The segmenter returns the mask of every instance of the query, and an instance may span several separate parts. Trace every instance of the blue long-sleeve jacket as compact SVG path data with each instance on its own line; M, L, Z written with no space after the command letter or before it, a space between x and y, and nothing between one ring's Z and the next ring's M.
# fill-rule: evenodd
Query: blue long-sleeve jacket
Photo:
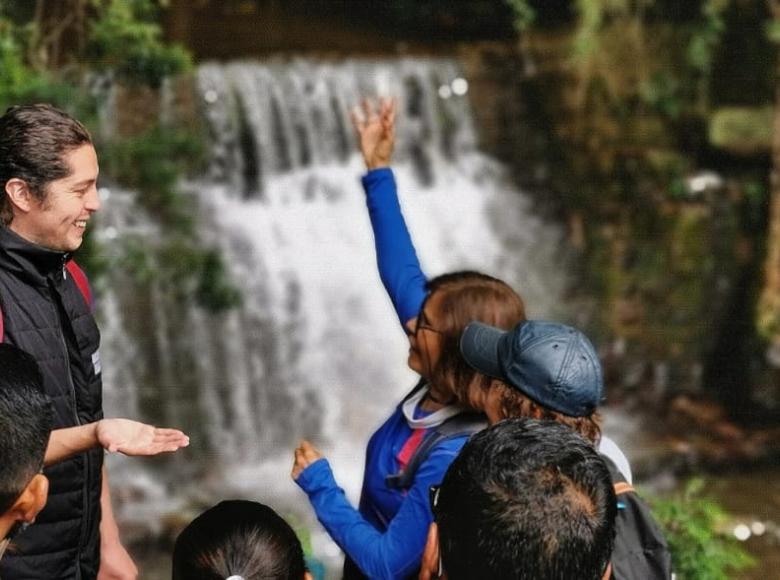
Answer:
M374 235L378 269L382 282L392 301L402 326L410 319L417 316L425 299L427 278L422 271L418 258L400 208L394 176L390 168L381 168L369 172L363 177L362 181L366 194L366 201Z
M367 447L364 479L359 510L350 505L334 478L328 462L323 459L312 464L301 473L296 481L307 494L319 520L334 540L362 571L370 578L402 578L415 574L419 567L432 515L429 503L429 487L441 482L449 466L467 440L467 435L446 440L436 446L417 471L411 488L404 491L390 488L385 483L386 476L399 472L398 454L413 432L398 407L391 416L372 436ZM378 169L368 173L363 179L370 219L374 233L379 273L402 325L418 314L426 296L426 281L401 212L392 170Z
M333 539L368 577L386 579L405 578L417 572L426 540L428 528L432 520L429 498L429 487L441 482L447 469L467 440L467 436L447 440L436 446L417 471L412 487L405 492L389 488L385 483L385 477L398 471L397 455L412 432L398 408L384 425L372 437L367 448L364 480L359 510L355 509L346 498L344 492L336 483L327 460L321 459L307 467L297 479L298 485L306 492L319 520Z

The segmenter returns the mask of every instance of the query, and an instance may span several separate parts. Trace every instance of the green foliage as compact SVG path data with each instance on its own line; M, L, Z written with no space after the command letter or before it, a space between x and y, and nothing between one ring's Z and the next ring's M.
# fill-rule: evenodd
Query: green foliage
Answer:
M103 162L111 176L119 182L138 191L137 203L163 226L163 240L159 246L150 249L142 239L127 245L124 263L140 283L148 282L152 277L159 278L182 300L193 301L212 312L219 312L241 305L241 293L230 283L224 262L218 250L204 246L197 240L193 226L192 200L179 192L178 181L182 176L197 169L203 157L203 144L196 135L156 127L145 133L104 146Z
M192 237L173 234L168 237L158 251L158 264L150 270L151 274L169 283L181 300L195 302L210 312L221 312L239 306L241 302L241 293L228 281L225 263L217 249L204 247L195 243Z
M1 94L7 93L12 94L28 84L32 83L35 75L24 63L21 48L18 41L13 32L13 26L10 21L0 18L0 88Z
M242 296L238 289L232 285L229 281L222 255L217 250L212 249L202 252L199 267L199 278L195 295L198 303L205 308L213 312L221 312L239 306L242 302Z
M639 92L641 98L643 102L651 107L662 115L671 119L676 119L683 113L684 107L680 79L667 71L658 71L647 80L640 85Z
M661 183L667 184L666 191L671 197L681 199L685 198L688 194L684 182L684 177L690 172L691 166L691 162L686 156L675 150L671 149L656 149L647 152L646 161L649 171L653 179Z
M713 64L715 52L719 46L726 28L725 12L729 8L730 0L705 0L702 5L702 20L691 35L687 52L687 63L692 70L691 77L691 82L697 85L694 93L696 101L695 105L705 112L708 108L710 99L709 95Z
M123 239L123 254L118 265L131 273L139 284L146 284L154 278L180 301L194 302L212 312L219 312L240 305L241 299L240 292L230 284L221 254L215 248L205 247L197 238L194 229L194 215L193 200L182 194L179 188L181 176L198 172L204 160L204 147L199 133L168 128L157 125L140 134L110 141L99 145L102 163L106 173L115 181L137 192L136 203L163 228L159 243L150 244L148 239ZM139 23L138 32L129 35L156 37L151 28ZM117 8L112 26L128 16L126 6ZM137 80L154 83L157 77L145 78L139 76Z
M198 133L169 129L157 125L146 132L105 144L102 148L102 158L108 174L118 182L137 191L137 203L162 225L164 233L162 244L153 249L154 257L148 258L149 249L142 241L127 248L126 262L141 283L151 277L158 277L184 300L192 300L214 313L240 305L241 297L237 289L230 284L223 260L217 250L203 246L195 236L192 200L182 195L177 184L182 176L197 171L204 160L204 147ZM92 22L86 50L96 70L112 72L118 80L128 83L159 87L163 79L189 69L192 61L189 55L182 47L163 45L157 18L157 4L151 0L95 0L100 16Z
M712 66L714 53L726 29L725 13L729 6L731 0L705 0L702 5L702 20L693 33L689 45L687 55L688 63L697 71L704 74L709 74Z
M166 129L157 126L142 134L107 144L102 149L102 159L108 173L116 180L126 186L139 190L138 203L168 226L189 233L191 226L191 213L187 207L188 201L179 193L177 185L180 177L195 170L203 160L204 148L200 139L191 133Z
M706 109L709 99L709 88L715 54L726 30L726 12L730 5L730 0L702 0L700 20L692 26L683 27L656 18L663 8L659 0L577 0L575 5L579 16L573 47L575 62L590 82L623 74L628 79L636 77L636 92L625 91L617 96L627 101L638 95L644 102L663 115L675 120L689 108ZM654 55L652 45L646 42L665 27L685 36L685 48L677 54ZM614 70L620 64L608 55L617 48L615 42L631 49L634 66L626 70ZM664 51L673 49L673 38L668 38Z
M580 59L583 59L594 53L598 49L599 43L599 32L603 24L605 7L603 1L593 0L577 0L576 5L580 20L574 43L574 55Z
M753 560L742 548L734 538L720 531L730 517L715 500L701 496L703 482L699 479L693 479L687 485L683 493L667 499L656 499L652 501L653 512L664 529L672 554L674 568L679 580L727 580L734 577L734 573L753 565Z
M758 108L738 107L725 107L714 112L710 119L709 132L709 140L712 145L733 153L747 155L763 152L768 152L772 147L774 111L771 106Z
M521 33L528 30L535 20L536 14L534 8L529 4L529 0L505 0L512 10L514 15L514 24L517 31Z
M653 4L655 0L576 0L576 9L579 16L579 22L574 44L574 53L577 58L586 60L601 48L602 35L608 24L618 21L624 24L628 22L640 22L647 8Z
M125 271L130 273L137 284L144 286L156 280L159 286L167 289L173 296L176 303L195 303L212 313L219 313L238 306L242 303L241 293L230 282L221 253L217 249L206 247L197 243L192 237L176 232L168 232L161 243L153 245L150 240L132 236L125 237L122 241L122 252L115 265Z
M156 20L156 5L150 0L93 0L98 9L99 17L92 22L86 52L93 68L99 71L112 71L118 79L133 84L143 84L158 88L164 78L178 74L191 68L191 56L182 46L164 44L161 39L161 29Z
M122 241L122 251L116 264L121 269L132 273L136 281L143 284L147 284L153 279L157 272L157 269L152 261L153 255L149 250L145 239L140 238L136 236L125 236Z
M37 71L27 64L24 57L25 50L23 34L20 34L20 29L9 20L3 18L0 11L0 112L12 105L25 104L36 102L50 102L83 117L91 109L89 99L79 87L69 83L59 81L47 71ZM27 28L21 29L26 32Z
M769 41L775 44L780 44L780 20L774 19L767 22L765 29L765 34Z

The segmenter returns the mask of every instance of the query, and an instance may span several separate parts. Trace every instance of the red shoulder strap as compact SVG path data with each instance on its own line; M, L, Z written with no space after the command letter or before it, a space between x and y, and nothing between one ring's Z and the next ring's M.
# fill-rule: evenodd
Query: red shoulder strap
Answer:
M92 308L93 304L93 298L87 277L83 271L73 259L66 263L66 268L73 278L77 286L84 298L87 304Z

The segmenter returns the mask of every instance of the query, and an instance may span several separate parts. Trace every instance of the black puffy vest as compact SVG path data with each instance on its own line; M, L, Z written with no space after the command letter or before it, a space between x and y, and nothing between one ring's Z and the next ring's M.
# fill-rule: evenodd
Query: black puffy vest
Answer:
M32 354L40 365L44 381L44 391L52 399L54 410L54 428L70 427L102 419L102 387L98 352L100 336L89 306L65 266L69 256L30 243L0 225L0 303L5 331L3 340ZM8 551L0 563L0 577L4 580L95 579L99 568L99 537L101 478L103 450L99 448L76 456L44 470L50 482L49 500L34 524L15 539L16 549Z

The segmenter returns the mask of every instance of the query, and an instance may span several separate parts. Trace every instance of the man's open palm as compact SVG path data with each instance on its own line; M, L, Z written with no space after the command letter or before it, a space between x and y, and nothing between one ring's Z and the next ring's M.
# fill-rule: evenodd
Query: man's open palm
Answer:
M117 418L99 420L97 427L97 437L100 445L110 452L118 452L131 456L147 456L176 451L180 448L189 445L189 437L177 429L159 428L132 420Z

